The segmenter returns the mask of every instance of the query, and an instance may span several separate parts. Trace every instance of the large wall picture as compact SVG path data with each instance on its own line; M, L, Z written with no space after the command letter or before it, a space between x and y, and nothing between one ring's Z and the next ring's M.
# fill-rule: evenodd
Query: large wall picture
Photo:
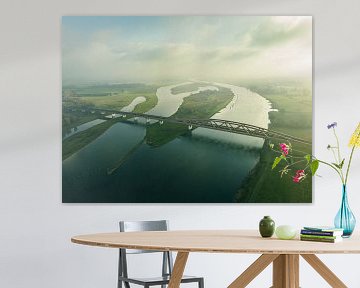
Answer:
M312 17L306 16L67 16L62 18L62 202L67 203L312 203L312 183L310 176L298 183L288 171L304 166L305 155L311 153L312 131ZM287 148L297 155L300 163L286 158ZM274 160L277 156L283 160L273 169Z

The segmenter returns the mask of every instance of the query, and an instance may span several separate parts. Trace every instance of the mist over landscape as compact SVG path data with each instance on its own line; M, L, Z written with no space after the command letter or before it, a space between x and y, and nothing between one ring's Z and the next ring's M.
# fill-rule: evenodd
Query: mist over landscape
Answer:
M67 84L112 82L119 83L141 82L146 83L195 79L211 81L235 81L239 79L280 78L298 78L311 77L312 63L312 18L305 16L276 16L268 17L240 16L201 16L135 17L131 16L121 17L113 16L73 17L69 16L62 19L63 84Z

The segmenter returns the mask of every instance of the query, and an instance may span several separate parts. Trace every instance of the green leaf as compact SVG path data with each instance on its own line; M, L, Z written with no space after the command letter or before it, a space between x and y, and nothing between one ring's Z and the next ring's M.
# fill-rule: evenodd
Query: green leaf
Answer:
M282 159L282 157L276 157L274 160L273 164L272 165L272 169L273 169L279 164Z
M339 167L341 169L342 169L345 161L345 157L340 164Z
M306 155L303 157L307 160L307 164L309 164L311 160L311 155L309 154L307 155Z
M313 160L315 161L312 161L310 166L312 175L313 176L315 175L317 170L318 170L319 165L319 161L317 160Z
M343 169L342 168L344 164L345 159L344 158L340 164L338 164L333 162L330 164L332 164L339 169Z

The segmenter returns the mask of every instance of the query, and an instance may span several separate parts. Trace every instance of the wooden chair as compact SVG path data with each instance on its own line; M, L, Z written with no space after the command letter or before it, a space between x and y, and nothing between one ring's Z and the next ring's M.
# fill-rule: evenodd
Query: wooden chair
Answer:
M151 286L160 286L164 288L168 285L172 271L173 265L173 260L171 252L167 251L166 252L145 250L125 249L119 249L118 282L118 288L122 288L123 282L125 287L126 288L131 288L130 284L134 284L142 286L145 288L149 288ZM162 270L162 274L160 277L144 278L139 278L129 277L127 266L127 254L140 254L143 253L163 253ZM168 231L168 220L161 220L159 221L120 221L120 232L149 231ZM204 280L202 277L186 276L184 275L180 283L198 283L198 288L204 288Z

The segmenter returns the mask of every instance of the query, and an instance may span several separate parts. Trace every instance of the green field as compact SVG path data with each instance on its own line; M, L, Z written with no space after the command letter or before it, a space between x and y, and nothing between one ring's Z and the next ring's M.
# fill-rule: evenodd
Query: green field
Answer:
M86 85L69 85L63 86L63 96L67 97L70 96L80 97L93 96L111 96L112 94L129 93L129 92L138 93L156 91L156 86L153 86L140 83L130 83L128 84L112 84L90 85L92 84Z
M141 93L130 92L130 93L117 94L110 96L103 96L81 97L83 102L86 104L92 105L97 108L120 110L124 107L128 105L136 98L141 96L146 98L146 101L139 104L135 107L134 112L141 113L147 112L147 111L156 106L157 102L157 98L155 94L151 92Z
M183 103L179 109L172 117L179 118L186 118L205 119L209 118L228 105L234 96L231 90L223 87L218 87L220 91L211 91L213 90L202 91L198 93L185 98Z
M269 128L281 132L309 140L311 141L312 137L312 91L311 84L304 81L293 82L289 81L290 82L277 82L261 84L249 84L249 88L253 91L258 93L269 100L274 108L280 111L276 113L270 113L270 117L271 123Z
M312 92L311 85L303 81L263 81L261 82L253 82L238 84L241 86L245 86L265 97L273 104L273 108L277 109L280 111L270 113L270 122L269 129L285 133L311 141L312 137ZM249 174L246 180L240 188L235 198L235 202L268 203L310 203L312 200L312 179L310 175L302 182L298 184L292 181L292 175L284 175L281 179L279 171L285 165L282 162L277 168L273 170L271 168L274 158L279 155L269 148L268 142L266 142L261 152L259 163L256 166ZM311 153L311 146L292 142L293 148L307 153ZM293 170L304 168L304 163L293 165ZM272 140L275 150L278 150L280 141ZM300 152L297 156L302 157Z
M63 92L63 105L68 106L77 106L101 108L119 110L128 105L136 98L141 96L146 98L145 102L139 104L135 107L134 112L143 113L156 106L157 102L156 91L158 86L153 86L141 84L118 84L116 85L103 85L79 87L64 87Z

